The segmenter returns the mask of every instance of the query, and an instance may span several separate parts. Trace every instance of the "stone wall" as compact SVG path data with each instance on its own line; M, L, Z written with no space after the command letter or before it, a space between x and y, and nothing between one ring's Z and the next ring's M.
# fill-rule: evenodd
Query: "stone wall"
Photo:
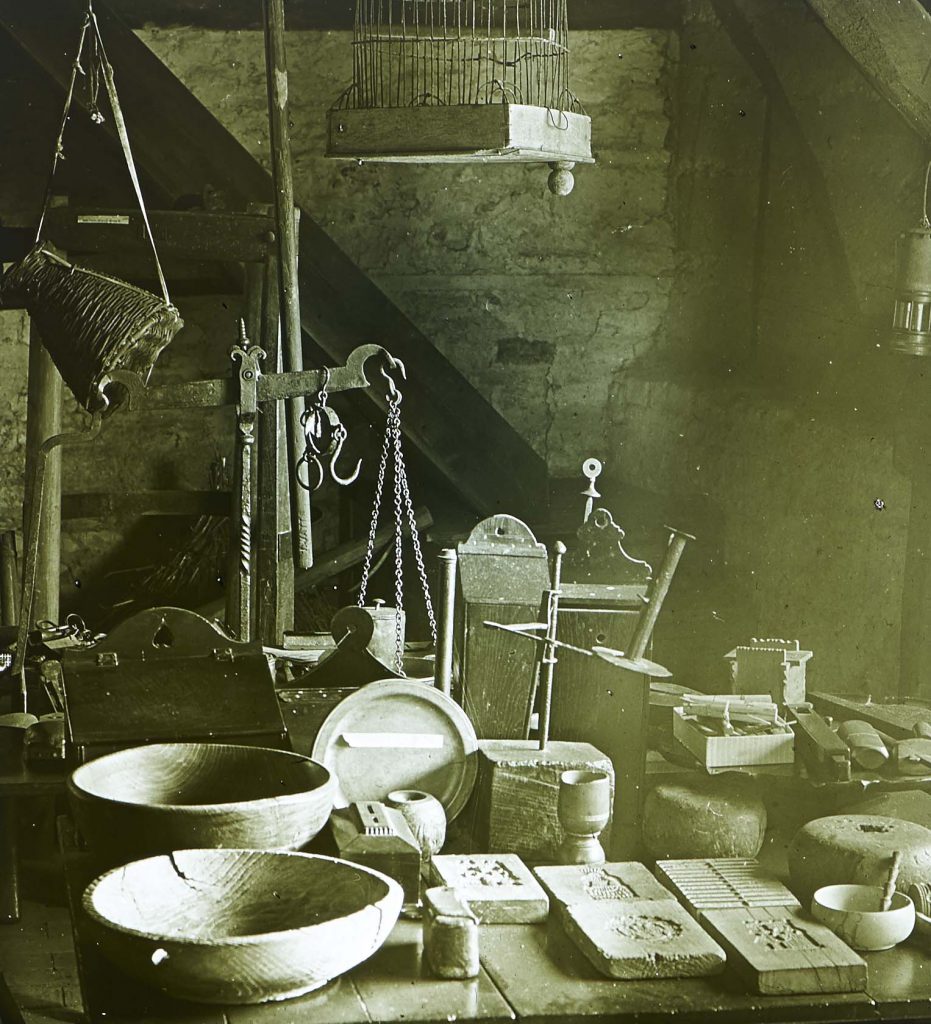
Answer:
M815 651L809 678L826 689L893 692L897 679L909 482L894 462L895 415L911 401L907 369L881 348L890 310L893 237L916 219L924 157L920 143L800 0L684 0L683 29L573 33L573 85L592 117L596 166L578 168L575 193L563 200L548 195L541 167L361 165L324 159L325 111L350 80L349 35L300 31L287 35L298 198L348 253L547 460L553 478L573 476L586 454L604 459L604 500L631 529L631 549L657 559L665 520L695 532L657 633L656 653L684 684L723 686L723 652L752 635L788 635ZM148 28L139 35L256 156L267 161L263 44L259 33ZM180 336L159 374L222 366L231 300L207 299L187 313L194 335ZM195 429L162 423L164 463L148 456L132 472L199 486L214 443ZM117 461L98 481L120 485L139 435L126 434ZM15 424L2 443L15 455L20 380L0 387ZM15 469L0 478L0 509L13 505ZM77 466L65 485L88 486Z
M572 37L573 87L593 119L596 165L578 168L575 193L561 200L547 193L545 167L364 165L324 158L326 112L351 80L351 36L340 32L292 32L287 39L296 190L301 204L540 453L556 476L576 472L582 457L603 433L611 376L651 346L664 316L674 268L673 227L668 211L667 31L579 32ZM253 154L267 162L264 54L261 33L154 29L140 31L141 38Z

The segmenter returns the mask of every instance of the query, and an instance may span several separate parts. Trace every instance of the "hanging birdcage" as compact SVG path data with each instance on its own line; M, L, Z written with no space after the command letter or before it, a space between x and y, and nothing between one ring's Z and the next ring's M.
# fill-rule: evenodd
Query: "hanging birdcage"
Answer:
M353 44L353 82L330 111L328 156L387 162L539 162L554 165L549 187L558 194L566 194L572 187L571 167L578 162L592 163L590 121L569 86L569 58L566 0L357 0Z

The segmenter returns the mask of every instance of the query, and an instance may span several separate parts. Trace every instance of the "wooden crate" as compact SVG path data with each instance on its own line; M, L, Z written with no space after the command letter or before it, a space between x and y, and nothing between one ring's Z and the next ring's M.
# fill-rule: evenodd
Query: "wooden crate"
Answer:
M708 768L729 766L794 763L794 734L787 722L777 717L776 732L752 735L714 736L705 734L686 717L687 711L681 708L674 708L673 731L675 738L701 761Z

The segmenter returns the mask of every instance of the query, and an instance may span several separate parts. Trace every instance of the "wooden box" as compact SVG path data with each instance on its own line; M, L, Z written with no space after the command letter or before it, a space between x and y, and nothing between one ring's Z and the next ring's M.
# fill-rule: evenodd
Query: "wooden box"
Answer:
M732 692L741 694L765 692L770 694L774 702L781 705L794 705L806 701L806 664L814 652L800 649L799 641L775 639L754 639L748 644L737 647L724 656L730 665Z
M706 734L686 717L687 711L682 708L674 708L673 732L676 739L708 768L747 765L794 763L794 735L788 723L778 717L774 732L750 735L716 736Z
M502 514L489 517L477 524L466 541L458 545L459 590L454 640L461 691L461 705L469 716L479 739L523 739L527 733L538 647L531 640L484 626L486 620L507 624L532 621L538 617L543 593L551 584L546 548L536 540L528 526L512 516Z
M416 904L420 898L420 883L422 860L420 846L400 812L374 801L354 803L349 808L334 810L330 818L330 825L340 858L354 862L381 872L399 882L403 886L405 903Z
M650 680L647 676L614 666L597 658L588 658L562 651L555 671L551 734L557 740L589 742L607 755L614 767L615 784L611 835L602 839L609 860L634 859L639 849L649 723ZM587 649L599 645L625 650L633 633L646 591L646 584L609 585L565 583L562 588L559 616L559 639Z

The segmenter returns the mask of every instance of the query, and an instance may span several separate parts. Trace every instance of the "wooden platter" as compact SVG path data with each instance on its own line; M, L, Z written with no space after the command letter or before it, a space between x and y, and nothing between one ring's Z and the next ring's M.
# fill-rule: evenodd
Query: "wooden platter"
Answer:
M440 691L422 682L391 679L373 682L349 695L333 709L321 726L313 746L313 758L326 766L338 780L336 807L360 801L383 801L390 791L402 789L418 789L431 793L441 801L450 820L463 809L474 787L477 770L477 737L469 719L459 706Z

